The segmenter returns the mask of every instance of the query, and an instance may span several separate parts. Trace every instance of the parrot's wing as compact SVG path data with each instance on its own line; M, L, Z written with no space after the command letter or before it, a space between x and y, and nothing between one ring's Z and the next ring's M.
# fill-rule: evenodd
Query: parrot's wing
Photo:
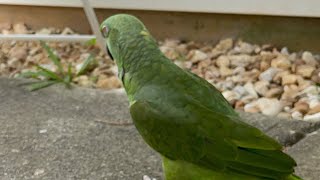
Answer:
M148 144L157 151L168 158L184 160L196 164L212 169L224 171L232 170L261 177L266 177L279 179L293 172L293 168L295 165L295 161L287 155L281 152L281 145L255 128L242 122L238 116L229 116L212 111L203 106L199 103L191 99L185 99L185 104L182 108L171 105L175 103L166 104L162 104L158 102L142 101L137 101L132 104L130 108L131 115L138 130Z

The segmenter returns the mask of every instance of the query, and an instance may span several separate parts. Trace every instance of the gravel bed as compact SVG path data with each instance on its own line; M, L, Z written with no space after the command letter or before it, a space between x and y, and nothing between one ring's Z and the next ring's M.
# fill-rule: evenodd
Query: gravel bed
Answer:
M253 113L261 113L270 116L276 116L288 119L296 119L310 121L315 121L320 120L320 88L315 85L320 82L320 56L307 51L295 52L291 52L285 47L280 49L267 44L261 45L251 44L240 40L226 39L221 40L218 44L194 42L192 41L187 42L171 39L159 43L162 52L179 66L196 74L204 78L220 90L225 97L235 109ZM60 56L62 62L66 69L68 62L72 63L73 71L76 72L90 53L95 54L96 60L89 71L85 74L73 79L75 84L86 87L108 89L121 88L121 83L116 77L117 69L113 61L97 47L79 43L52 42L47 44ZM49 60L46 53L41 47L39 42L19 42L12 41L8 42L0 42L0 76L5 76L14 77L21 72L35 69L36 64L52 70L56 71L55 67ZM69 28L61 30L53 28L45 28L35 31L28 29L26 25L22 23L12 25L4 23L0 25L0 29L3 34L20 33L53 34L76 34Z

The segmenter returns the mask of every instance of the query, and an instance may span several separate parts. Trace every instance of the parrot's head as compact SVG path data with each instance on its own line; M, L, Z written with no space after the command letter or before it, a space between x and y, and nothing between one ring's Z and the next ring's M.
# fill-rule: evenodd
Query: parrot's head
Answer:
M100 30L105 39L107 45L107 49L110 57L115 60L117 64L121 64L126 62L118 62L121 61L125 61L120 56L120 54L128 54L124 51L136 49L138 48L135 46L148 38L142 36L150 36L150 39L154 40L153 39L144 25L139 19L131 15L125 14L118 14L110 17L105 20L101 25Z

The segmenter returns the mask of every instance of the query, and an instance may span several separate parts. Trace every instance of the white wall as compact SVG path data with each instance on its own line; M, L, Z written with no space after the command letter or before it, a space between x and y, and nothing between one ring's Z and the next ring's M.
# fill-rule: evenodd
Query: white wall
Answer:
M170 11L199 12L219 13L242 14L272 15L287 16L316 17L320 17L320 0L90 0L93 7L100 8L123 9L151 10ZM79 7L82 5L80 0L0 0L0 4L25 5L50 6Z

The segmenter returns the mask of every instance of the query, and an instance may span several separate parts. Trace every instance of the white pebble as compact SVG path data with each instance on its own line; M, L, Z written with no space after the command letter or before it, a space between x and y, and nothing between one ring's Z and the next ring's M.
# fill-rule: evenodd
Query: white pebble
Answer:
M299 111L294 111L291 115L293 119L302 120L303 118L302 112L301 114Z
M319 103L320 105L320 103L319 99L315 98L309 98L310 102L309 100L309 107L312 108L316 107Z
M245 103L244 110L245 112L254 113L260 112L260 110L258 106L257 101L253 101L253 102L246 104Z
M48 132L47 131L47 129L43 129L39 131L40 134Z
M258 81L254 84L254 88L255 90L258 94L263 96L267 93L269 84L271 84L267 81Z
M283 47L280 52L282 53L280 54L289 55L289 52L287 47Z
M247 94L248 93L247 90L242 86L238 85L232 90L235 92L236 92L241 96L243 96Z
M290 112L291 110L292 109L288 106L286 106L283 108L285 112Z
M223 92L222 93L222 94L226 100L227 99L230 103L231 102L235 100L238 100L240 97L240 95L235 92L228 90Z
M40 175L44 173L44 169L36 169L36 171L34 173L35 177L36 176Z
M194 54L191 60L193 61L191 62L196 62L204 60L208 58L208 55L205 53L199 50L196 50L195 49Z
M261 80L268 81L270 82L273 78L280 70L276 68L270 67L270 68L266 70L259 75L259 79Z
M258 97L258 95L254 88L254 85L250 82L249 82L245 84L244 87L247 91L248 93L254 97Z
M237 67L233 70L233 74L235 75L244 73L246 71L244 67L239 66Z
M257 101L259 109L261 110L262 114L270 116L275 116L281 112L283 108L283 107L282 103L278 100L274 98L274 99L265 98L261 98Z
M306 88L299 93L299 95L307 94L308 96L317 95L319 94L319 91L317 87L315 86L310 86Z
M151 178L149 176L145 175L143 176L143 180L151 180Z
M310 115L306 115L304 118L304 120L309 121L320 121L320 112L315 114Z
M313 56L312 53L311 53L307 51L305 51L304 53L303 51L302 58L302 59L306 64L314 66L318 63L317 62Z

